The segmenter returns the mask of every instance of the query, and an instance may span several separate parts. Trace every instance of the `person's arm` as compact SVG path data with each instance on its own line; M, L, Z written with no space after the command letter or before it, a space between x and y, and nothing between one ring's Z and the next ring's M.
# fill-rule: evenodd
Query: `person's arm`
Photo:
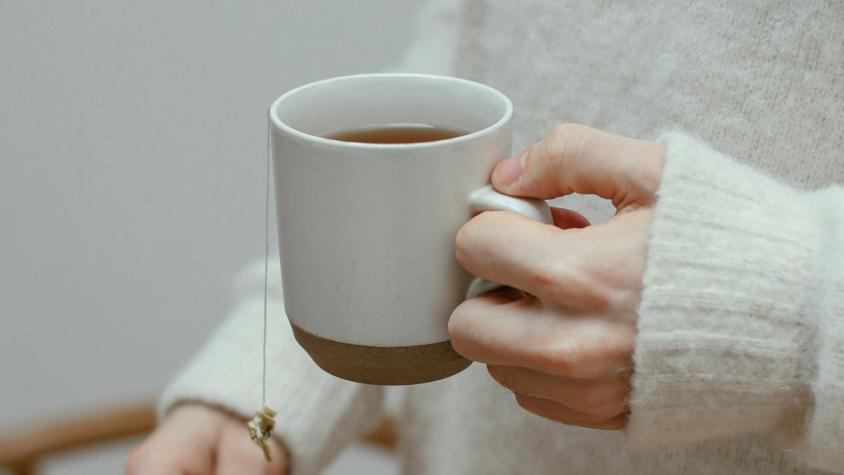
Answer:
M818 191L804 191L775 180L716 151L687 134L667 133L659 140L666 145L667 155L652 226L638 327L629 432L632 441L642 445L674 444L749 433L769 432L813 466L844 472L844 189L837 185Z
M467 300L454 311L448 324L453 347L467 358L486 363L493 378L516 394L516 401L529 412L563 423L603 429L626 429L632 443L641 446L680 444L748 434L771 436L811 466L844 472L844 190L839 186L807 192L780 182L715 151L687 133L666 133L657 142L637 140L574 124L562 124L525 151L496 165L491 181L499 191L516 196L548 199L573 193L594 194L611 201L618 212L606 222L591 225L571 210L554 210L555 226L532 222L511 213L486 211L463 225L456 238L457 259L470 273L526 291L527 296L498 293Z

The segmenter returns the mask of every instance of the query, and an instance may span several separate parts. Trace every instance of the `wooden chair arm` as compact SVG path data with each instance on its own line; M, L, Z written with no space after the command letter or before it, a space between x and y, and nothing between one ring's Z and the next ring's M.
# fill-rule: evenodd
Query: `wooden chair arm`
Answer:
M38 461L48 456L69 450L112 441L127 437L150 433L156 426L155 403L147 402L105 409L99 411L45 423L35 427L23 429L0 435L0 468L7 468L17 475L33 475ZM376 429L365 436L363 441L392 450L396 444L396 428L393 420L385 419Z
M120 407L110 408L91 413L42 424L36 427L21 429L6 435L0 435L0 467L6 467L19 474L34 473L34 466L41 459L49 455L77 448L150 432L155 426L155 410L152 402Z

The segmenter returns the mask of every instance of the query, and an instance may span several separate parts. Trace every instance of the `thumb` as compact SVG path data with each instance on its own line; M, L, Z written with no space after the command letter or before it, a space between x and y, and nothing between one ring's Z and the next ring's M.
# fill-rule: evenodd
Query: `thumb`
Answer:
M659 182L664 161L664 147L658 143L629 138L577 124L561 124L554 127L543 139L516 155L500 162L493 171L491 180L494 187L501 192L515 196L543 199L549 199L573 193L592 194L611 200L618 210L630 205L646 205L653 201Z

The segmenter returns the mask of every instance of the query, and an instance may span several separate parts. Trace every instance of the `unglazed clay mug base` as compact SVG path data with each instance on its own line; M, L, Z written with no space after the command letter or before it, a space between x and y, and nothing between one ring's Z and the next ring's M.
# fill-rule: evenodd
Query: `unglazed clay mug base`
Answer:
M486 292L497 284L474 279L457 264L452 246L458 228L480 210L510 210L536 220L552 222L546 203L498 194L487 184L493 165L510 154L512 105L505 95L485 85L452 77L409 74L372 74L334 78L305 85L285 93L270 106L270 134L285 309L297 341L323 370L345 379L370 384L413 384L437 380L459 372L470 364L453 350L448 340L447 323L452 310L467 296ZM466 135L433 142L386 144L346 142L324 138L337 132L388 124L423 124L468 131Z

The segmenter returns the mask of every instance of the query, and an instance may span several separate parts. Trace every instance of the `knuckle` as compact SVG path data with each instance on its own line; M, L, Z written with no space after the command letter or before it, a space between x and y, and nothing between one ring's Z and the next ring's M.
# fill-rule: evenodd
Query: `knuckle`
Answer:
M592 351L588 348L588 344L582 342L574 344L570 341L561 341L554 346L550 351L544 352L540 357L544 359L540 363L552 369L556 374L560 374L577 379L590 379L600 376L601 372L597 370L595 363L595 358Z
M594 380L603 380L608 377L615 377L629 370L632 364L631 360L635 345L635 330L629 328L619 329L617 325L610 325L609 328L603 327L599 330L601 334L592 336L584 335L574 342L571 338L561 338L551 334L544 346L545 350L536 352L536 363L548 368L549 372L585 381Z
M565 282L568 295L576 295L581 310L589 310L601 312L608 311L614 307L618 299L616 292L605 284L600 276L596 276L590 271L588 266L578 265L572 265L569 269Z
M548 259L532 265L526 269L528 283L539 295L577 311L583 310L604 312L614 308L618 300L617 292L612 288L604 283L600 276L592 275L588 264L583 262L575 255L567 258L560 258Z
M531 266L528 270L527 275L532 289L536 289L537 293L558 302L563 296L562 294L564 290L570 287L569 283L575 278L573 269L569 266L565 265L563 261L555 259L550 260Z
M567 349L560 349L559 345L555 344L551 348L538 350L533 356L532 366L541 370L546 370L552 374L569 375L571 363Z
M545 262L539 265L536 265L530 268L529 277L535 286L541 289L553 288L562 278L560 270L554 264Z
M553 127L547 137L547 141L543 150L546 152L543 154L545 159L576 156L579 145L586 133L587 128L579 124L569 123L559 123Z

